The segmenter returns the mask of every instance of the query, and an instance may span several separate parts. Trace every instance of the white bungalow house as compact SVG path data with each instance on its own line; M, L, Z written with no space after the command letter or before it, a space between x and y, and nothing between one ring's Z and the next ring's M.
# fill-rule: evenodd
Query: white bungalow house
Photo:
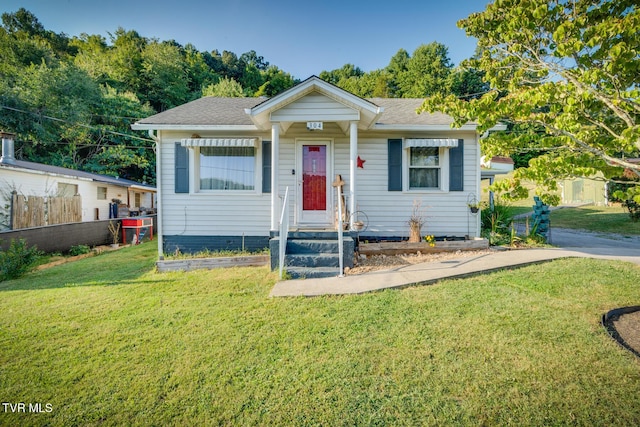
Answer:
M480 146L475 124L467 124L458 129L451 128L452 119L444 114L416 114L423 99L364 99L313 76L272 98L229 98L205 97L139 121L131 127L136 130L146 130L157 141L158 239L160 255L178 250L184 252L235 247L255 248L266 247L270 238L277 233L284 196L288 188L290 229L335 229L337 212L336 176L341 175L348 214L344 217L348 223L365 222L360 239L400 239L409 236L409 221L415 201L421 203L425 220L423 234L464 238L479 236L479 217L470 213L468 201L480 199Z

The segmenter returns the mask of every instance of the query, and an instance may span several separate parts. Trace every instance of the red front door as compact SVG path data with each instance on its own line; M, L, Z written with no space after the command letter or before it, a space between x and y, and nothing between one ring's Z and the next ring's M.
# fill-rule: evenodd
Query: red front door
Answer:
M327 211L327 145L302 145L302 168L303 176L302 189L303 211Z

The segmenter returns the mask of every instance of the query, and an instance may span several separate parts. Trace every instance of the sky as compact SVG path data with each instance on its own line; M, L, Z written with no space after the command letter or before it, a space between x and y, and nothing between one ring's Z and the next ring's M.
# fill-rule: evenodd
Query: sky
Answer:
M159 0L0 0L0 13L14 12L23 7L33 13L47 30L74 36L84 33L104 35L109 42L109 33L114 33L119 27L136 31L143 37L165 40L174 40L182 45L193 44L198 51L227 50L238 55L253 50L271 64L299 79L352 64L367 72L386 67L391 59L400 49L405 49L411 55L418 46L436 41L448 46L450 59L454 65L474 54L476 42L455 25L457 21L484 9L489 0L367 0L325 0L307 1L277 0L179 0L175 1Z

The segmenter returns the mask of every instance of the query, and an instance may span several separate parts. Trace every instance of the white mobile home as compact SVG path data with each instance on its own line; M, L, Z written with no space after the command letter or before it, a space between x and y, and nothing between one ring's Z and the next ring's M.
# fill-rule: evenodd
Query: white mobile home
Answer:
M157 177L160 253L183 252L236 247L264 247L277 232L284 197L288 188L289 220L292 229L335 229L337 204L336 176L341 175L347 213L344 217L348 224L366 220L360 239L400 239L409 236L408 222L415 202L420 202L426 221L422 232L436 236L475 237L479 235L479 218L468 210L469 201L480 199L480 148L475 124L467 124L458 129L451 129L452 118L442 114L417 114L423 99L363 99L313 76L294 87L272 98L227 98L205 97L142 120L133 125L134 130L147 130L157 142Z
M15 192L26 197L32 196L45 197L61 196L66 197L81 196L82 222L107 219L111 216L109 210L112 199L119 199L130 211L139 212L140 210L155 211L155 187L124 179L33 162L18 160L14 157L13 140L13 135L8 133L2 133L3 152L0 161L0 206L4 209L10 204L11 192ZM8 212L3 214L8 217Z

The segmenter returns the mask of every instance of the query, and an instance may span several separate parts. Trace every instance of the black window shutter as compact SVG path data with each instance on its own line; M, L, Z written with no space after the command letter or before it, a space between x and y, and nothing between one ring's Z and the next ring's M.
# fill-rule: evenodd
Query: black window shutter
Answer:
M263 141L262 146L262 193L271 193L271 163L272 155L271 151L272 143L269 141Z
M189 158L187 148L182 146L181 143L175 143L175 193L189 193Z
M449 191L464 191L464 140L459 138L457 147L453 147L449 149L449 170L450 174Z
M388 139L388 191L402 191L402 151L402 139Z

